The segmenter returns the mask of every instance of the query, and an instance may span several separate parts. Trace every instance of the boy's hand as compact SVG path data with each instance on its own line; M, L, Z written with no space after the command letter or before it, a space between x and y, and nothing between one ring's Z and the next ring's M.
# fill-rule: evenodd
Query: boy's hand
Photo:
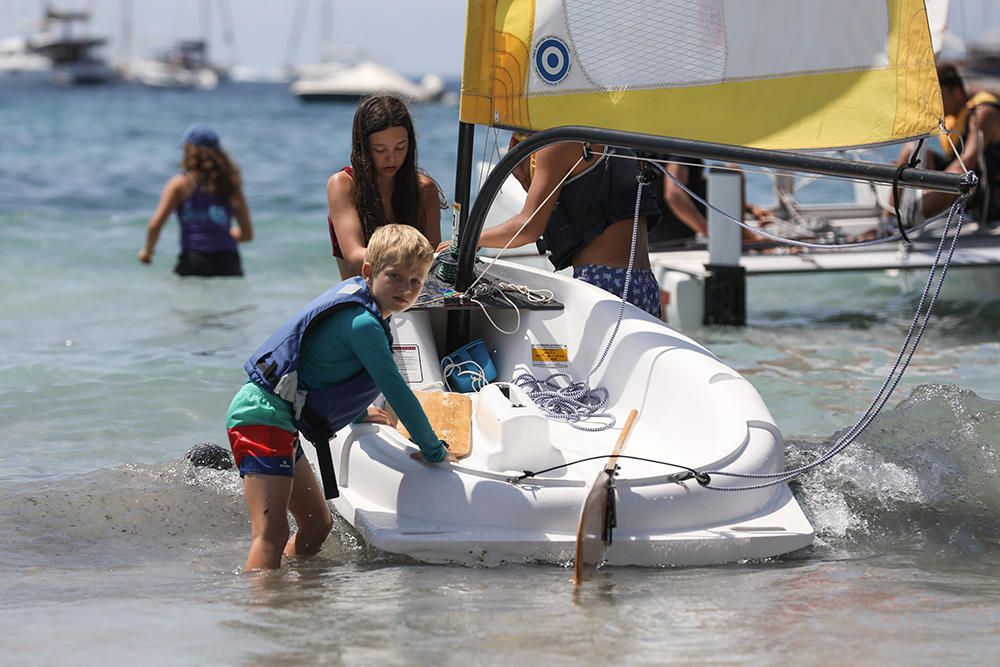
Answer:
M386 425L394 427L396 426L397 420L384 410L377 407L371 406L367 408L367 416L361 421L367 423L373 423Z
M458 461L457 457L453 454L449 452L444 459L435 463L457 463ZM411 455L409 456L415 460L422 461L426 461L426 460L419 451L409 453Z

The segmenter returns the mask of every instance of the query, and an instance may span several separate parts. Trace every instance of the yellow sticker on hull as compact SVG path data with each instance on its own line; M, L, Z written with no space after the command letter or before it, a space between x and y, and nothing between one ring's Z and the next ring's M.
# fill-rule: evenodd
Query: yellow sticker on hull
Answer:
M555 344L540 344L532 346L531 351L532 365L539 366L568 366L568 351L567 346Z

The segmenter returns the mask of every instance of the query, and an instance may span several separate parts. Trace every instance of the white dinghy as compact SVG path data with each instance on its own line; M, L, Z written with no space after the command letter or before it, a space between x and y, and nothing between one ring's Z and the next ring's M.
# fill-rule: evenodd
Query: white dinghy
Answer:
M784 469L783 439L763 401L750 383L694 341L667 328L661 321L595 287L576 280L497 260L489 265L488 280L552 291L553 302L536 306L511 295L519 310L495 307L495 298L483 300L486 310L469 310L471 335L484 341L496 370L496 381L469 395L471 399L471 452L454 465L429 465L409 458L415 447L392 427L365 424L346 427L330 443L340 496L333 501L336 509L373 547L429 561L486 562L521 560L565 562L573 559L581 510L595 477L603 469L630 410L639 411L624 454L649 460L621 458L617 487L617 525L605 558L612 565L704 565L777 555L810 545L814 533L786 484L734 495L704 489L681 468L655 463L675 461L706 470L773 474ZM612 334L615 338L592 382L607 389L610 398L605 411L617 424L609 430L587 432L548 418L512 380L525 371L543 379L556 370L583 380L598 362ZM431 306L393 317L395 345L401 369L414 387L442 387L444 382L438 360L448 352L443 338L448 314L463 306ZM514 482L525 471L556 469ZM438 281L430 281L429 293L447 290ZM487 313L511 334L502 333L487 319ZM623 313L616 335L614 329L620 309Z
M926 134L936 126L934 66L928 30L908 18L923 12L922 0L865 1L815 0L794 16L805 56L789 59L787 47L768 54L766 1L696 0L685 13L654 3L640 12L624 12L618 0L601 3L546 0L495 2L470 0L460 118L453 250L440 256L421 298L411 310L393 318L394 352L405 379L421 396L436 431L453 445L459 462L433 466L409 457L416 448L395 428L366 424L348 426L330 440L330 458L309 453L320 465L328 497L333 495L333 473L340 488L333 506L373 547L433 562L576 561L578 583L601 559L612 565L708 565L784 554L811 544L814 532L787 485L790 478L842 450L871 420L896 385L888 381L871 408L826 455L796 470L785 470L783 438L762 398L748 381L703 347L619 297L572 278L498 258L476 259L476 243L502 184L520 162L549 144L578 141L585 155L599 145L967 193L975 177L841 160L775 149L878 143ZM473 208L470 203L475 125L536 131L507 153L481 185ZM683 41L693 69L678 72L667 67L679 55L662 52L675 35L705 38ZM854 25L857 11L869 22L846 47L830 16ZM572 409L540 390L554 372L562 400L573 386L578 402ZM744 116L728 118L732 94L742 100ZM622 69L619 54L626 53L644 68ZM897 85L902 72L916 79L915 85ZM803 101L800 86L824 99Z

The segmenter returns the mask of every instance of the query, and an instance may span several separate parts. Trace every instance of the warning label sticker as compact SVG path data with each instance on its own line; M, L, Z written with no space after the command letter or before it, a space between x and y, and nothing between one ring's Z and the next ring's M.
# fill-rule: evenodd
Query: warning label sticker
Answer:
M568 366L568 350L566 345L552 344L534 344L531 348L532 365L544 367L564 367Z
M392 345L392 352L395 362L405 382L409 384L415 384L423 382L422 370L420 358L420 351L418 345Z

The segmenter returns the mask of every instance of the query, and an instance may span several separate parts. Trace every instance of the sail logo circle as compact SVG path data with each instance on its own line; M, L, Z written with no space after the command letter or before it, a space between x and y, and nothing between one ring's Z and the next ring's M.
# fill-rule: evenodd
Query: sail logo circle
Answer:
M553 36L547 36L537 44L534 55L534 61L535 69L540 78L547 83L554 85L560 83L568 74L570 67L570 55L568 47L561 39Z

